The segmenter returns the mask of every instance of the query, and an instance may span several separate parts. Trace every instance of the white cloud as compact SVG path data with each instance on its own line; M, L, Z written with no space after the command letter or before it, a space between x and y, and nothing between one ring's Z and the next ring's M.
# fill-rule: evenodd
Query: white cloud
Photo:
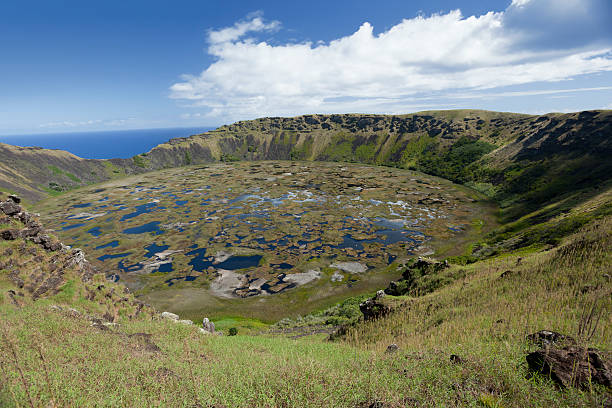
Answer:
M279 22L266 23L259 15L230 27L209 33L209 52L216 60L199 75L186 75L170 88L172 98L190 101L192 105L206 108L207 113L202 117L231 120L273 115L288 115L312 112L404 112L412 106L418 109L432 108L430 95L442 92L459 92L479 90L544 81L549 82L566 80L581 75L612 70L612 41L587 43L565 48L560 44L546 48L539 47L530 48L527 44L542 33L516 25L517 18L535 10L542 14L542 4L553 0L514 0L506 12L490 12L484 15L465 17L457 10L444 14L406 19L384 32L375 35L372 25L366 22L354 33L327 43L306 43L274 45L253 38L254 33L278 29ZM569 5L576 3L583 7L589 0L578 2L571 0ZM554 17L558 10L552 10L550 16Z
M527 5L531 0L512 0L511 6L518 7L523 7Z
M273 31L277 30L280 26L280 22L276 21L273 21L269 23L265 23L263 19L258 13L254 15L251 15L251 19L235 23L234 26L215 31L211 29L208 33L208 40L212 45L221 44L238 40L246 34L250 32Z

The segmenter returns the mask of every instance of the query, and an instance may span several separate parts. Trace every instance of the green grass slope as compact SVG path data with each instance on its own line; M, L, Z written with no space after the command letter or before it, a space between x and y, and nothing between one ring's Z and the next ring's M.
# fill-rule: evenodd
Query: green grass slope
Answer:
M612 343L611 288L606 272L612 268L612 217L608 217L582 228L556 248L546 251L493 258L466 266L452 266L450 272L462 276L449 285L421 297L386 297L397 311L384 318L355 326L342 338L331 343L323 335L292 339L276 335L215 336L202 334L195 326L175 323L141 307L118 285L102 281L96 273L83 280L83 269L68 262L62 271L58 287L34 299L37 282L36 274L18 273L23 282L16 279L13 270L24 271L28 265L63 265L74 253L66 250L46 251L25 240L0 241L3 265L0 275L0 406L81 406L338 407L469 406L510 407L541 406L578 407L605 406L611 392L594 385L586 389L558 389L548 378L528 378L524 356L530 347L524 335L542 329L553 329L576 337L583 344L610 351ZM578 326L591 309L603 316L595 326L593 337L579 337ZM384 352L389 344L396 343L400 350L391 354ZM459 355L462 362L452 363L449 355ZM13 228L23 227L12 220Z
M295 118L266 118L225 126L209 133L163 144L122 168L139 172L158 168L213 161L276 159L350 161L415 169L435 174L481 191L499 204L501 226L465 249L464 255L450 258L450 267L418 281L415 296L386 296L383 302L395 311L382 318L349 326L331 343L324 334L290 339L286 329L257 334L239 329L238 336L211 336L200 333L197 327L167 321L115 285L73 263L74 251L48 251L24 239L0 240L0 406L73 406L378 407L425 406L546 407L604 407L612 404L612 391L591 383L583 389L559 389L546 377L528 375L524 355L534 347L525 341L526 334L547 328L575 337L580 344L612 352L612 204L611 175L612 111L601 111L533 116L479 111L441 111L399 116L367 115L308 115ZM331 324L354 319L355 300L303 319ZM58 164L53 177L85 179ZM4 220L0 230L23 229L17 220ZM5 176L4 190L20 184ZM393 354L384 352L392 342L400 348Z

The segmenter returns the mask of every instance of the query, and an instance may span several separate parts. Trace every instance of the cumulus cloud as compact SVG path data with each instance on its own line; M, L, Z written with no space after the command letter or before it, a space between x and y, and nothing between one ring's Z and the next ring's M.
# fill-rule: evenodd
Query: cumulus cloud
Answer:
M207 117L231 120L270 115L287 115L311 112L405 112L413 106L420 108L437 108L435 103L426 104L433 94L481 90L544 81L562 81L582 75L612 70L612 36L607 34L609 24L600 24L594 15L608 9L606 3L598 0L514 0L506 11L466 17L458 10L442 14L405 19L385 32L375 34L373 26L366 21L354 33L327 43L306 43L273 45L256 39L258 33L278 30L279 22L267 22L259 15L237 23L233 27L208 32L209 52L216 60L198 75L185 75L169 89L171 98L189 101L190 105L205 108ZM593 25L588 38L584 36L565 45L551 40L549 29L541 28L543 20L552 27L555 22L565 21L573 15L571 31L588 24Z

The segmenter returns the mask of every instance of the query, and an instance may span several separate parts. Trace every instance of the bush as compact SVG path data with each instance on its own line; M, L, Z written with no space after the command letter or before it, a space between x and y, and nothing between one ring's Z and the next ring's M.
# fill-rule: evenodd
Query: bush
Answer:
M236 327L232 327L230 328L229 329L229 336L236 336L238 332L238 331Z

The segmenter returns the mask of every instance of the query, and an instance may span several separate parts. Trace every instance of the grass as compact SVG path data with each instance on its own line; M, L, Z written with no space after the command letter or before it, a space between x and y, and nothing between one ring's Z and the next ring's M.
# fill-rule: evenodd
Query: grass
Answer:
M8 278L12 267L0 270L0 406L116 406L341 407L382 406L577 407L606 406L612 398L611 390L591 385L586 390L557 388L547 377L528 376L524 355L533 349L524 336L544 328L575 337L581 345L612 351L612 292L609 273L612 268L612 217L610 210L609 165L602 150L585 143L584 149L602 154L589 157L576 146L563 154L542 147L529 156L506 157L503 149L492 149L516 139L516 132L504 129L490 130L486 122L481 133L478 126L452 142L425 135L398 149L401 137L376 154L389 165L411 166L450 178L495 199L501 206L501 227L491 231L493 221L475 213L471 239L486 233L484 240L465 247L458 244L454 253L443 246L435 250L453 255L452 266L435 276L426 276L420 283L423 289L412 296L386 297L384 301L396 311L376 321L358 322L358 299L349 299L337 305L321 304L323 311L277 323L276 327L354 323L331 343L323 334L292 340L281 334L257 335L282 312L268 306L270 322L236 317L227 304L221 305L225 313L215 321L220 331L238 327L238 335L218 337L201 334L196 328L116 309L122 292L121 286L104 282L107 288L93 300L85 297L87 292L78 277L67 271L64 284L57 295L34 302ZM361 136L355 129L334 129L333 137L314 139L290 150L291 158L370 162L375 152L368 143L353 144ZM284 308L297 313L299 303L313 295L297 290L294 296L276 295ZM113 310L117 325L102 329L92 326L86 315L100 316ZM454 111L431 114L461 119L467 114L489 120L498 113ZM291 145L300 134L286 133L276 144ZM124 170L105 161L110 177L124 175ZM584 319L594 311L603 317L590 327ZM78 314L50 309L57 304L78 309ZM203 305L180 316L201 318ZM33 260L17 255L18 268L30 265ZM148 333L155 348L134 333ZM390 355L385 352L390 344L396 344L400 350ZM223 162L239 159L228 152L221 157ZM0 253L15 244L0 241ZM15 306L8 290L14 290L20 307ZM461 357L459 364L450 361L453 354ZM586 134L588 142L600 136Z
M237 337L203 335L194 327L148 317L129 318L119 314L118 325L103 331L91 325L84 315L100 313L105 308L85 298L77 280L65 284L57 296L33 302L24 297L25 306L16 309L4 295L0 309L0 400L3 406L194 406L261 407L361 407L378 401L392 407L417 405L423 406L584 407L603 405L606 390L557 389L547 378L526 378L525 355L529 348L524 335L542 329L554 330L577 337L582 314L597 300L604 314L588 344L609 351L612 343L611 290L604 273L612 264L612 218L608 217L584 227L555 249L523 254L498 257L450 269L465 271L462 278L423 297L389 297L390 301L405 305L385 318L356 325L341 339L332 343L319 336L291 340L282 336L246 335L239 329ZM227 317L217 321L217 327L224 329L242 324L257 326L257 322ZM150 350L144 341L133 333L148 333L159 350ZM50 309L58 304L77 308L79 315ZM4 270L0 275L2 293L12 286ZM384 352L391 342L401 349L392 355ZM463 362L454 364L448 359L452 353L460 356ZM502 278L501 272L513 271Z
M83 181L77 177L73 174L69 172L63 170L54 165L49 165L48 168L52 171L54 175L59 176L64 176L76 183L80 183Z

